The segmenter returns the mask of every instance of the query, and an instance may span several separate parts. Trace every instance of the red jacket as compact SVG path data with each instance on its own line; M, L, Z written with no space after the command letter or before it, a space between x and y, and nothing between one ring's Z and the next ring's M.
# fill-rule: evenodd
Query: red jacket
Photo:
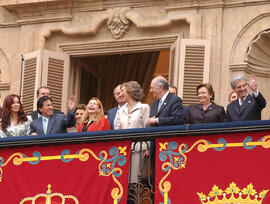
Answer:
M97 131L110 130L110 126L108 121L104 116L103 119L102 117L98 123L94 122L92 122L92 124L87 128L87 132L90 131ZM85 123L81 124L77 127L77 132L82 132L83 127Z

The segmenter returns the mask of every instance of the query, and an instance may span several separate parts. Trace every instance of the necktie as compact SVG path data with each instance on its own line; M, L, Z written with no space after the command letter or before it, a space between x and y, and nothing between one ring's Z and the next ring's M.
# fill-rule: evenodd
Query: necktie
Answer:
M242 106L244 102L244 99L241 99L241 103L240 106Z
M160 100L159 102L158 109L158 113L162 105L162 100Z
M48 119L47 118L43 118L43 129L45 134L46 134L48 125Z

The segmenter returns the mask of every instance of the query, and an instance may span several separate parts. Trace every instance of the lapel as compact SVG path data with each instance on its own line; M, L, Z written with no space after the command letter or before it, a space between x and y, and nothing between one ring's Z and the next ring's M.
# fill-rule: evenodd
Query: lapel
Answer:
M40 130L41 134L44 135L45 135L45 133L43 129L42 118L43 117L40 117L36 119L37 121L37 127L38 125L37 129Z
M115 118L116 116L117 110L118 112L118 107L116 107L112 113L112 118Z
M165 99L161 107L160 106L160 110L157 112L157 116L161 113L163 109L167 106L169 102L171 97L170 94L170 92ZM159 102L158 100L158 102L157 105ZM157 107L158 109L158 104Z
M238 99L234 101L233 100L232 104L231 104L236 114L236 115L240 115L240 107Z
M247 106L251 103L252 97L249 93L248 95L244 101L240 109L240 115L246 108L247 110Z
M48 123L47 130L46 134L49 134L54 124L56 116L56 114L53 114L49 119Z

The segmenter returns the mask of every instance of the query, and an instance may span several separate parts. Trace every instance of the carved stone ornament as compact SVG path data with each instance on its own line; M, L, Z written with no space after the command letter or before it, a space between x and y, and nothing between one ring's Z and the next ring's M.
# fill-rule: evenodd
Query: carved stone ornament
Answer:
M108 16L106 20L107 20L107 24L108 28L111 32L114 37L114 38L119 39L124 37L128 30L130 25L130 21L126 18L125 14L131 10L131 8L114 8L106 11L107 16Z

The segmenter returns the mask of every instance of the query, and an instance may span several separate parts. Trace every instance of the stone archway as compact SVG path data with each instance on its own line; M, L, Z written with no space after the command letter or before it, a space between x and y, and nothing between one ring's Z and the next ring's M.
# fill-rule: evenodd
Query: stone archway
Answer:
M263 31L258 34L251 42L248 47L248 49L247 53L245 57L245 62L252 68L267 75L270 75L270 28L268 29Z
M230 67L230 73L232 77L238 74L242 74L249 78L249 74L254 73L256 77L257 82L259 91L264 95L266 101L270 101L270 95L268 91L270 84L270 54L270 13L266 13L258 16L250 21L240 32L235 40L231 51L230 62L229 69ZM262 114L262 119L269 119L270 112L270 108L268 105L264 110Z

